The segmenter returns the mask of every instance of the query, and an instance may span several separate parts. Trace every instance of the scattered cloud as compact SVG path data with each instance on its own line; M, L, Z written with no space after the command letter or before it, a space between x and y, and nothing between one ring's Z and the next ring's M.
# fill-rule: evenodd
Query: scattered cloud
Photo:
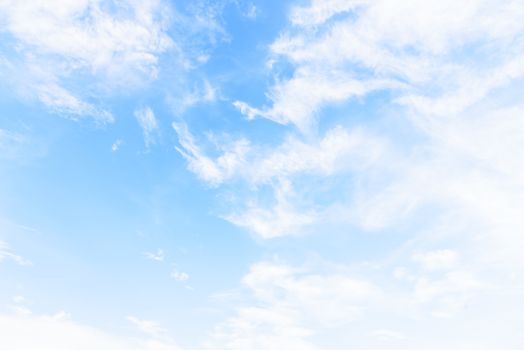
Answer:
M290 8L289 25L269 47L269 73L276 76L267 93L267 104L258 107L239 99L232 105L249 120L263 118L275 124L284 135L259 145L249 134L234 138L192 133L180 114L199 103L216 101L219 92L206 80L193 91L171 100L178 120L172 125L179 139L178 152L187 160L188 168L206 184L225 193L229 201L223 218L263 239L317 232L329 236L332 222L344 223L343 231L354 236L368 234L381 246L380 237L394 246L378 260L346 265L314 261L299 267L276 260L254 263L243 280L240 305L216 327L206 345L210 349L268 350L272 349L313 350L342 348L408 350L523 348L524 340L517 335L523 322L523 240L519 228L524 225L524 160L515 151L524 148L524 108L520 95L524 73L524 5L519 1L474 0L460 3L449 0L412 1L314 0ZM30 6L9 1L0 4L7 33L20 42L19 61L29 68L26 82L36 80L30 92L51 109L77 117L87 114L108 123L113 115L98 106L95 97L68 87L68 74L89 72L97 76L122 78L129 69L139 76L156 79L159 56L179 43L167 36L159 2L130 2L121 16L114 20L96 1L69 1L55 15L45 3L35 5L42 18L36 18ZM55 349L146 349L177 348L158 323L129 316L128 321L153 340L148 342L111 336L73 322L70 318L37 316L20 308L17 316L0 316L0 336L8 347L38 348L40 343ZM195 25L211 36L222 31L217 14L219 5L207 8L204 1L193 4ZM134 111L147 147L154 143L159 128L157 119L149 106ZM357 101L365 104L364 111L373 111L374 121L357 119L350 113L336 120L327 108ZM0 260L11 260L21 265L29 264L0 241ZM17 135L0 130L0 147L19 141ZM187 70L210 59L207 53L202 51L187 63ZM189 275L173 267L170 277L179 282L189 281ZM164 251L143 253L147 259L164 262ZM92 24L73 24L73 18L85 16ZM286 66L290 74L280 77L279 64ZM2 69L15 66L9 61L2 62ZM44 68L44 57L52 68Z
M519 19L524 13L524 7L515 1L494 2L477 0L458 5L454 1L404 2L332 1L310 1L290 10L290 24L269 47L276 78L267 94L271 105L259 108L242 101L234 101L234 106L250 119L265 118L279 124L296 126L299 138L291 127L284 142L256 146L247 136L235 142L226 141L217 147L224 151L217 157L208 156L202 142L183 125L175 125L181 146L179 150L188 161L188 167L207 183L217 187L233 182L238 190L229 195L245 205L222 215L233 223L266 238L302 232L324 220L339 220L366 230L388 230L400 223L406 223L429 210L433 210L427 225L437 227L460 212L457 227L448 229L483 251L496 247L484 256L500 262L520 261L519 252L523 247L514 228L520 226L520 199L524 192L523 163L513 152L524 145L521 135L523 106L513 93L521 89L524 74L522 37L524 26ZM349 102L357 96L369 109L385 115L372 123L354 121L331 129L324 124L331 114L325 112L325 107ZM291 66L288 78L279 77L278 62ZM380 106L368 101L371 93L381 96ZM327 202L319 200L335 192L345 194ZM405 139L398 130L409 130L410 136ZM306 180L322 184L313 189ZM261 196L261 189L272 194Z
M328 104L345 101L352 97L363 96L375 91L394 90L399 96L398 101L410 105L423 103L427 112L436 104L450 108L460 105L467 106L477 101L499 84L522 75L521 52L516 52L508 46L513 38L518 38L523 29L518 19L524 10L512 0L495 5L488 1L478 0L459 5L450 1L431 1L422 5L415 2L394 3L389 1L333 1L314 1L307 5L292 8L290 20L293 25L307 27L324 25L323 30L296 30L292 28L281 35L270 47L275 57L270 59L289 61L294 67L292 77L288 79L278 79L268 94L273 106L259 109L242 102L235 102L235 106L249 118L262 117L284 124L293 124L303 131L308 131L313 127L322 107ZM488 60L472 56L473 52L496 51L496 47L500 49L497 55ZM418 21L411 21L410 13L417 13ZM336 15L336 19L327 24L323 23Z
M247 302L236 309L236 314L216 328L208 349L324 349L328 348L391 349L469 349L507 347L516 350L524 344L515 325L522 322L523 241L519 231L524 193L524 161L514 151L524 147L522 115L524 107L514 91L521 91L524 74L524 25L520 19L524 14L522 2L478 0L458 4L453 1L310 1L290 9L290 24L270 46L268 70L276 76L266 95L269 103L260 107L238 99L232 105L249 120L264 118L279 125L285 137L260 146L247 136L217 144L218 156L211 156L205 140L180 123L174 125L188 168L207 184L233 192L229 197L245 204L222 217L264 239L312 231L329 235L327 221L344 222L343 230L356 235L372 231L389 241L394 234L399 243L382 261L366 261L360 266L345 266L340 270L296 268L280 263L261 263L253 266L244 281ZM354 118L350 109L334 128L330 107L354 103L356 98L373 120Z

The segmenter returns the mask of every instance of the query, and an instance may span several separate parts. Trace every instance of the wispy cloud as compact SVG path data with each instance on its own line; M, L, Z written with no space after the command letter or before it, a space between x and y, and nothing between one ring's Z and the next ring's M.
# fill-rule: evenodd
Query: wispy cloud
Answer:
M316 222L319 215L314 209L305 209L301 206L296 205L298 196L293 189L289 181L282 181L274 186L275 198L275 203L248 202L246 207L243 207L236 212L226 214L224 218L234 224L244 228L261 238L268 239L286 235L299 235L307 232L306 227Z
M111 146L111 151L113 152L117 152L120 148L123 143L123 140L121 139L117 139Z
M215 186L240 179L247 185L268 183L273 189L273 206L254 201L242 191L241 201L250 205L245 212L239 211L228 217L232 222L260 233L265 237L278 236L279 228L262 229L262 224L282 222L299 222L303 214L305 226L316 223L314 213L330 220L337 217L367 229L386 229L430 205L446 208L439 216L457 209L474 223L486 221L486 227L500 226L492 232L514 232L501 227L519 222L516 210L523 183L520 173L522 162L509 154L522 146L522 141L513 130L521 130L522 105L510 96L524 73L522 45L509 45L515 41L520 42L524 27L519 19L524 13L523 7L512 0L494 4L479 0L458 5L450 1L430 1L423 5L415 2L317 1L291 8L290 26L269 46L273 61L292 65L292 74L286 79L278 78L268 94L271 106L259 108L237 100L234 105L250 119L262 117L280 124L296 126L305 136L301 139L290 139L282 144L261 147L244 138L237 143L220 144L224 151L219 157L209 157L185 126L176 125L182 153L188 161L189 168L205 181ZM388 115L376 123L381 129L378 135L364 122L347 130L342 126L329 130L316 127L330 116L323 112L325 106L345 103L358 96L361 101L375 91L383 91L384 100L379 108ZM341 203L319 204L315 196L282 197L278 183L284 180L295 193L312 193L311 188L299 185L313 174L323 183L322 194L345 189L350 196ZM384 125L393 117L397 127L411 130L411 140L400 140L395 128L390 133ZM498 200L474 201L482 193ZM505 186L506 180L515 185L510 192ZM412 21L411 13L417 13L418 21ZM259 190L256 186L250 188L254 194ZM282 215L283 202L288 210ZM294 231L286 228L279 231Z
M17 158L19 151L27 141L26 137L19 133L4 129L0 129L0 157L3 158L12 159Z
M223 154L216 159L210 158L202 151L185 123L175 122L172 125L178 136L181 147L177 147L177 150L188 160L189 168L201 178L211 185L218 185L234 175L244 161L244 156L249 150L249 143L245 140L240 140L230 145L223 145Z
M32 262L26 259L21 256L14 253L6 242L0 241L0 263L4 260L11 260L18 264L18 265L25 266L32 266Z
M150 80L156 78L159 55L173 47L173 41L165 32L168 21L168 7L155 0L138 3L131 1L120 2L110 10L98 1L78 0L62 4L34 3L29 5L14 1L5 1L0 4L0 12L4 19L4 36L9 35L17 41L16 49L7 56L3 70L8 70L11 82L25 95L36 98L52 110L63 115L74 118L90 116L101 122L110 122L114 120L111 113L85 100L92 99L93 93L88 89L70 88L72 77L89 76L95 80L104 81L106 86L127 86L135 84L141 79ZM89 84L92 90L96 84ZM16 67L24 67L23 71Z
M324 70L319 67L297 68L293 79L274 86L269 94L275 102L271 108L265 108L261 109L252 107L241 101L236 101L232 104L250 119L258 117L266 118L280 124L294 124L301 132L308 133L316 126L315 116L322 108L331 103L341 102L349 99L364 96L375 91L388 89L403 86L399 82L383 79L371 79L367 81L362 81L354 78L352 74L341 71Z
M147 259L159 262L163 262L165 258L165 255L163 250L162 249L158 249L155 253L149 252L144 252L143 254Z
M244 16L250 19L256 19L256 18L259 14L259 8L257 8L257 6L252 3L247 3L244 7L243 11L242 12Z
M178 282L185 282L189 280L189 276L187 273L180 271L175 267L172 270L170 275L172 279L173 279Z
M523 125L524 106L514 91L522 91L523 63L524 6L518 1L494 2L479 0L459 4L454 1L313 1L291 8L288 26L269 47L273 84L267 92L268 105L256 106L239 99L233 105L249 120L264 118L279 125L285 137L259 146L247 136L218 143L219 156L210 156L206 138L177 123L175 127L188 168L206 183L221 188L244 205L243 209L234 208L225 219L265 239L297 233L316 233L329 240L332 226L317 223L342 223L339 233L358 235L371 231L390 243L392 234L398 242L380 261L371 259L359 264L322 268L317 261L303 269L276 262L255 264L244 279L247 302L216 329L211 348L238 349L316 349L356 347L367 349L393 349L492 348L501 340L511 349L523 344L506 325L522 321L522 251L524 244L518 228L523 226L524 162L514 151L524 147ZM354 106L356 98L368 119L353 117L352 108L345 109L346 116L335 118L327 107ZM374 291L354 298L349 297L361 290ZM439 335L432 332L440 324Z
M105 331L73 321L67 314L61 312L54 315L0 315L0 336L3 346L14 349L51 348L57 350L65 350L73 348L81 350L95 349L108 350L120 349L137 350L177 350L181 348L169 337L159 337L162 329L150 321L143 321L132 317L128 320L145 333L146 338L140 339L132 338L120 335L111 334ZM47 330L42 333L42 329Z
M144 108L135 110L134 115L141 128L143 132L145 146L148 148L155 142L155 135L159 128L157 120L154 113L149 106Z
M218 343L229 344L231 349L250 349L256 346L262 349L270 349L276 345L291 349L318 349L310 339L327 324L335 324L348 321L359 317L367 304L378 301L381 292L372 284L344 274L316 274L306 269L298 268L283 264L271 262L264 262L253 265L243 281L245 286L253 297L255 306L240 307L235 316L225 322L216 329L213 336Z
M233 142L220 144L222 154L214 158L207 156L197 143L185 124L175 123L173 125L178 135L180 144L179 152L188 160L189 168L200 178L215 187L230 182L236 184L240 181L249 184L253 197L242 198L244 205L224 215L226 219L249 230L262 238L269 238L302 232L305 226L317 222L323 214L318 213L314 205L309 207L303 203L313 202L317 193L311 189L307 191L310 198L306 198L296 191L293 184L296 179L303 177L313 178L317 181L339 175L357 171L363 171L382 159L387 152L387 142L361 129L349 130L340 126L329 130L321 139L308 141L292 136L277 146L255 147L246 139L240 139ZM260 201L256 195L257 191L270 188L274 196L272 200Z
M517 153L524 148L524 106L521 95L524 73L524 3L511 0L423 1L312 0L289 6L288 23L267 48L269 87L257 96L258 87L233 98L220 96L235 89L222 89L200 74L167 99L176 118L172 126L178 138L177 149L189 168L209 189L210 197L198 197L198 204L218 195L221 200L219 216L259 238L279 240L261 244L263 260L252 264L234 293L231 309L222 309L227 316L214 327L210 338L203 336L204 348L216 350L284 350L363 349L414 350L524 348L519 326L523 324L524 241L519 228L524 226L524 158ZM43 2L31 5L0 0L3 34L17 42L12 56L0 60L0 70L18 71L14 82L50 109L76 119L88 115L106 124L114 120L110 109L99 102L107 90L156 80L162 72L161 57L172 49L178 57L174 68L188 71L212 61L208 48L227 37L220 13L226 5L244 6L238 1L195 1L176 9L159 0L112 2L111 7L94 0L75 0L56 8ZM54 349L178 349L167 330L157 322L130 316L126 319L146 338L124 338L82 325L63 315L39 316L15 301L17 315L0 315L0 338L7 348L35 349L43 343ZM217 132L203 129L201 119L194 123L183 116L194 106L227 100L233 116ZM142 105L134 113L147 149L158 140L163 110ZM173 265L168 286L187 287L190 274ZM0 261L30 264L0 241ZM0 151L24 140L18 134L0 130ZM163 250L144 252L142 258L158 262L167 260ZM86 87L72 83L72 77L88 77ZM153 195L167 196L162 183ZM111 147L114 152L121 145L118 139ZM200 227L215 228L207 222Z
M171 108L174 114L180 117L190 108L200 104L208 104L214 102L219 99L219 93L217 87L213 86L208 80L204 80L201 82L196 84L192 81L193 88L189 89L178 95L169 95L167 102Z
M149 320L142 320L137 318L133 316L129 316L128 315L127 320L135 326L139 331L152 336L156 337L164 335L166 332L166 330L160 326L157 322Z
M456 266L436 275L427 271L418 273L410 280L390 280L391 268L402 261L400 257L388 263L347 265L324 264L318 261L299 267L276 261L267 261L254 264L243 280L245 289L244 300L236 310L236 314L216 327L210 341L210 346L221 349L249 349L253 348L270 349L276 344L292 349L324 349L333 339L337 339L336 349L343 348L346 343L358 344L364 349L380 349L386 346L390 349L417 349L424 347L434 350L454 344L471 344L480 345L484 340L494 345L500 336L508 336L507 345L514 345L516 340L501 326L495 326L490 322L475 323L477 312L489 312L494 319L507 321L522 319L512 307L520 304L517 300L519 292L496 289L479 281L481 272L464 271L464 266ZM441 324L438 336L431 332L437 324ZM501 303L499 298L505 294L509 298ZM479 338L478 331L489 335ZM468 320L468 326L464 326L464 320ZM433 345L427 346L429 338ZM468 328L473 324L474 330ZM444 317L446 325L442 325Z

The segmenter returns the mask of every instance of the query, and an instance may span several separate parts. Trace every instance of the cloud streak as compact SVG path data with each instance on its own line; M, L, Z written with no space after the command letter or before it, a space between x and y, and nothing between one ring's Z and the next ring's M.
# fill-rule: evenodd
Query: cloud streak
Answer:
M147 149L155 142L154 134L157 133L159 128L157 120L154 113L149 106L144 108L136 110L134 113L136 119L142 130L144 138L144 142Z
M21 266L32 266L32 262L26 259L21 256L16 254L12 251L7 243L3 241L0 241L0 262L1 262L5 260L10 260Z

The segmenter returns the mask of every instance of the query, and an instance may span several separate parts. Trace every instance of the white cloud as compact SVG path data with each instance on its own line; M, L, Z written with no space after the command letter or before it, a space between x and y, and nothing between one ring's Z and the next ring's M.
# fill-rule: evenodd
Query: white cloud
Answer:
M110 334L101 330L74 322L64 312L53 316L21 315L0 315L0 337L2 346L9 349L26 350L36 349L47 350L68 350L72 349L85 350L97 349L104 350L173 350L180 349L173 342L155 339L141 339Z
M166 330L160 326L157 322L149 320L142 320L137 318L133 316L129 316L128 315L127 320L133 324L139 331L154 337L163 336L166 332Z
M444 250L439 250L427 252L422 253L422 252L415 253L412 257L413 261L420 263L425 269L430 270L439 270L444 269L444 270L453 268L457 263L459 258L458 253L452 250L446 249L442 249Z
M272 349L277 345L293 350L312 349L347 349L351 344L359 349L405 349L414 350L422 348L435 350L444 348L459 349L491 348L502 340L509 349L519 349L524 341L514 333L518 327L516 323L522 321L520 291L507 286L490 286L479 280L490 276L483 271L479 271L483 278L470 271L458 269L431 277L424 272L411 281L406 282L387 279L384 274L391 271L391 263L395 264L401 258L398 254L394 261L387 264L334 265L309 262L305 267L295 267L279 262L263 262L253 265L243 280L247 295L244 305L238 306L235 315L218 325L207 345L208 349L230 349L259 350Z
M319 67L304 67L296 70L292 79L281 83L273 87L269 94L274 103L270 109L260 109L254 108L241 101L235 101L233 105L250 119L257 117L263 117L281 124L293 124L304 132L310 132L315 125L315 116L321 108L330 103L342 102L352 97L360 97L374 91L400 86L400 84L383 79L375 79L367 81L361 81L342 71L324 70Z
M190 162L202 162L189 167L206 181L218 185L239 179L248 185L251 195L237 194L249 206L228 218L233 222L266 238L306 230L326 216L368 230L378 230L401 241L397 250L387 252L384 261L346 267L347 274L324 270L320 273L275 263L256 264L244 280L251 301L217 329L212 349L385 349L484 349L499 348L520 349L524 344L518 328L522 321L523 238L521 233L524 190L524 162L516 150L524 149L522 92L524 69L523 61L524 5L521 1L380 1L314 1L291 10L291 26L271 46L275 68L280 60L293 66L290 78L277 80L268 93L271 105L260 109L238 100L233 105L250 119L261 117L280 124L293 124L301 136L276 145L262 147L246 141L248 147L237 153L228 148L236 160L231 168L221 168L185 129L183 150ZM322 107L347 101L358 95L368 108L387 115L370 123L351 120L365 136L374 135L374 128L381 129L379 146L366 154L365 141L352 148L345 142L322 143L330 135L354 135L350 129L318 137L329 123L319 124L331 116ZM319 182L341 195L323 202L306 194ZM378 292L368 299L350 298L355 279ZM273 195L269 201L256 201L259 187L269 185ZM365 100L369 93L382 89L380 107ZM352 159L372 159L361 168L350 163ZM337 176L347 180L329 182Z
M293 180L299 177L310 176L319 181L327 177L343 174L353 170L364 170L384 156L387 147L382 140L359 129L351 131L341 127L336 127L327 131L321 139L306 141L296 137L289 137L277 147L253 147L246 139L240 139L228 144L219 143L221 154L214 158L207 156L197 143L185 124L174 123L181 147L176 149L188 160L188 167L201 179L213 186L218 186L228 182L242 181L250 185L251 197L243 198L243 205L229 213L222 216L236 225L243 227L260 237L266 239L292 234L300 234L306 226L317 222L321 216L314 207L308 207L307 203L313 201L316 194L312 189L306 192L314 198L304 198L301 192L293 190ZM256 193L268 188L273 194L273 198L269 200L257 198Z
M84 116L90 116L101 122L113 122L111 113L87 101L97 99L96 94L103 93L112 86L128 87L153 79L157 76L159 55L175 46L172 40L166 33L170 10L161 0L136 1L128 0L110 4L104 0L38 1L29 3L7 0L0 2L0 13L3 36L9 36L16 41L12 50L6 53L1 71L6 71L7 81L15 86L23 96L37 99L53 111L75 119ZM90 83L82 88L75 82L77 78ZM104 87L102 92L96 81L103 82Z
M0 157L9 159L16 158L19 151L27 141L25 136L19 133L4 129L0 129Z
M111 73L124 69L142 70L154 74L158 54L168 49L174 43L165 33L166 19L161 12L168 10L160 1L150 0L141 2L125 1L115 7L117 13L110 13L102 0L91 0L57 1L51 3L41 0L30 4L5 0L0 5L4 17L5 28L23 45L21 49L30 50L37 54L53 54L73 61L75 65L86 66L95 72L101 70ZM81 16L90 21L80 21Z
M271 203L267 207L262 203L253 201L247 203L247 207L240 208L239 212L227 214L224 218L237 226L242 227L253 233L263 239L268 239L286 235L298 235L307 226L315 222L318 215L314 210L305 211L295 207L292 203L297 201L292 198L297 196L291 187L290 182L283 181L275 186L275 203Z
M122 139L118 139L112 144L111 149L112 152L117 152L120 148L123 143L123 141Z
M53 82L45 81L34 87L37 97L42 103L55 112L63 114L74 120L87 115L92 117L99 122L104 123L109 123L114 122L114 117L110 112L100 109L89 103L83 101L78 98L65 89Z
M285 178L302 174L313 174L326 177L352 169L362 169L376 161L383 155L385 146L381 139L358 129L348 130L339 126L329 130L318 140L305 141L291 137L283 143L268 152L263 153L261 157L252 161L249 167L250 171L246 177L255 183L264 183L276 178Z
M175 125L181 146L179 150L188 161L190 169L208 184L219 186L231 182L247 184L248 190L230 195L245 205L222 216L264 238L306 231L321 220L337 220L357 225L366 230L385 230L430 211L428 227L458 218L456 225L449 223L439 231L449 230L447 236L460 237L462 246L471 243L470 250L495 248L483 257L499 261L520 260L519 254L524 244L513 227L521 227L521 198L524 191L523 162L513 153L524 146L521 118L524 110L514 92L522 90L522 77L524 73L522 42L524 5L518 1L497 2L480 0L457 4L453 1L398 1L313 1L308 5L292 8L290 20L294 26L280 35L271 46L272 59L293 64L292 73L289 79L278 79L268 94L273 105L259 109L239 100L233 104L249 118L264 117L281 124L293 124L306 134L302 137L288 137L280 144L259 146L242 137L238 142L227 141L219 145L220 156L211 157L183 124ZM385 102L378 108L391 118L347 129L340 127L329 130L323 135L314 128L319 118L329 118L322 110L324 106L345 101L352 96L360 96L365 103L367 94L377 90L390 90L382 95ZM393 121L399 129L408 129L412 139L403 140L403 135L387 132ZM344 193L336 199L321 203L316 198L333 192ZM305 178L322 184L317 192L303 183ZM261 189L270 191L273 196L259 196ZM374 126L380 127L380 138L375 137ZM432 263L426 261L425 266L431 270Z
M454 294L468 292L474 289L480 289L482 285L470 272L457 270L445 274L443 278L436 280L432 280L428 278L424 277L419 278L416 283L414 296L416 301L425 302L440 297L447 294Z
M252 3L248 3L245 7L244 5L243 14L244 16L250 19L255 19L259 14L260 10Z
M212 85L208 80L204 80L202 83L198 84L191 90L185 92L180 95L182 96L172 96L172 95L168 97L168 102L173 112L178 116L182 116L187 110L196 105L206 103L211 103L217 100L219 95L216 87ZM207 60L210 56L201 57L202 60Z
M28 300L22 296L18 296L20 295L16 296L15 296L12 298L13 302L20 304L18 303L24 303Z
M161 249L157 249L156 253L148 252L144 252L143 254L147 259L159 262L163 262L165 257L164 251Z
M252 266L250 272L244 277L243 282L252 292L257 299L264 303L294 308L299 312L310 313L310 322L347 320L357 316L364 301L379 297L381 293L374 285L366 281L346 275L340 272L334 273L326 273L327 271L316 273L305 268L292 267L282 263L262 262Z
M240 140L229 146L224 147L224 153L215 160L205 155L205 154L196 143L193 136L189 131L186 124L180 123L173 123L172 125L178 136L181 147L177 147L177 149L189 163L188 168L211 185L217 185L221 183L232 176L244 161L245 154L249 151L249 143L245 140Z
M423 4L415 1L340 2L336 1L312 2L308 5L294 8L291 12L291 20L295 25L317 27L298 31L294 27L282 34L270 47L276 58L294 65L292 78L277 81L269 93L272 104L270 108L259 109L242 102L235 102L236 107L250 118L264 117L282 124L292 123L302 131L314 129L318 118L329 118L322 111L323 106L347 100L352 94L366 95L377 87L391 92L381 110L397 116L400 128L409 128L416 143L408 147L394 134L382 133L389 151L363 169L352 168L340 173L359 180L346 183L352 194L345 211L332 203L319 209L334 211L325 215L347 219L365 229L386 229L431 206L440 208L434 222L457 210L462 214L461 225L470 225L474 231L477 222L485 223L475 243L492 244L506 253L496 253L502 259L517 258L521 240L511 243L520 220L517 212L524 185L521 175L524 164L513 153L524 145L520 136L522 107L513 92L521 89L524 70L522 44L510 45L521 40L524 26L519 19L524 12L524 6L518 1L495 2L478 0L459 4L452 1L430 1ZM325 160L330 148L337 154L334 144L326 148L326 154L316 153L322 147L315 138L308 137L308 153ZM308 172L307 168L297 168L296 176L287 178L295 188L295 181ZM261 221L269 217L263 209L253 215ZM279 155L290 167L297 164L283 155ZM361 88L344 92L347 83ZM347 158L336 158L335 164L343 163ZM371 126L362 126L366 133L371 133ZM299 196L290 206L305 199ZM248 162L260 174L264 171ZM322 170L322 164L311 163ZM313 159L306 155L297 159ZM328 178L332 173L323 173Z
M390 330L384 329L377 329L379 330L374 330L371 334L371 336L375 337L383 341L388 343L401 341L407 338L406 337L406 336L398 332Z
M30 261L12 252L7 243L3 241L0 241L0 263L4 260L11 260L18 264L18 265L25 266L31 266L32 264Z
M158 123L156 118L153 112L150 107L144 107L146 108L139 109L134 112L134 115L143 131L144 139L145 144L146 148L149 148L151 144L155 142L154 134L158 131Z
M248 306L237 308L237 315L222 323L214 332L210 348L261 350L279 348L294 350L318 349L310 340L328 324L335 325L352 319L360 313L366 303L377 298L379 291L369 283L340 273L316 274L310 271L272 262L263 262L254 265L243 281L249 292L254 298L253 303L258 306Z
M187 273L180 271L176 268L173 268L173 269L170 275L172 279L173 279L178 282L185 282L189 280L189 276Z
M483 96L482 90L485 83L476 77L482 77L493 86L500 78L493 78L492 70L506 70L506 77L520 75L522 70L517 46L509 46L513 39L518 38L524 27L519 19L524 13L524 7L517 1L498 2L479 0L458 4L453 1L429 1L422 3L415 1L314 1L308 6L296 7L292 10L291 22L305 26L320 26L326 19L335 15L340 16L320 30L287 31L271 45L271 50L277 58L289 61L295 66L291 79L278 80L269 93L273 105L267 109L258 109L237 101L236 106L249 117L261 116L283 124L292 123L304 132L310 128L319 110L328 103L344 101L353 96L360 96L375 90L394 90L412 100L435 97L435 93L449 95L453 100L474 101ZM476 52L489 52L495 55L487 59L472 56ZM458 92L463 96L453 97Z
M331 17L336 14L352 11L359 6L370 2L367 0L313 0L308 6L302 7L294 7L290 16L290 21L295 25L313 26L322 24Z
M515 227L519 227L522 221L520 213L522 207L520 199L524 193L524 179L521 175L524 164L520 158L514 156L514 150L524 146L520 131L523 127L520 117L523 113L521 107L481 110L472 109L457 115L432 119L430 124L424 124L430 139L424 146L424 151L407 158L397 170L397 176L387 180L385 186L362 192L349 210L353 213L354 220L366 228L386 229L400 220L405 222L416 213L433 208L431 224L438 225L445 224L442 229L437 228L443 238L454 236L462 241L467 240L470 250L477 250L484 259L512 265L521 260L520 252L524 245Z

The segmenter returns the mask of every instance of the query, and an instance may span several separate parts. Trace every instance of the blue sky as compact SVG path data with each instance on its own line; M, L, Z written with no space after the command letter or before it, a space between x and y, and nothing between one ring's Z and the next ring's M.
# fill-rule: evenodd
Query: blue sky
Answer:
M524 107L522 101L524 69L524 1L519 0L425 1L310 0L300 1L196 0L191 2L160 0L0 0L0 347L11 349L251 350L400 349L522 349L524 268L522 235L524 202Z

